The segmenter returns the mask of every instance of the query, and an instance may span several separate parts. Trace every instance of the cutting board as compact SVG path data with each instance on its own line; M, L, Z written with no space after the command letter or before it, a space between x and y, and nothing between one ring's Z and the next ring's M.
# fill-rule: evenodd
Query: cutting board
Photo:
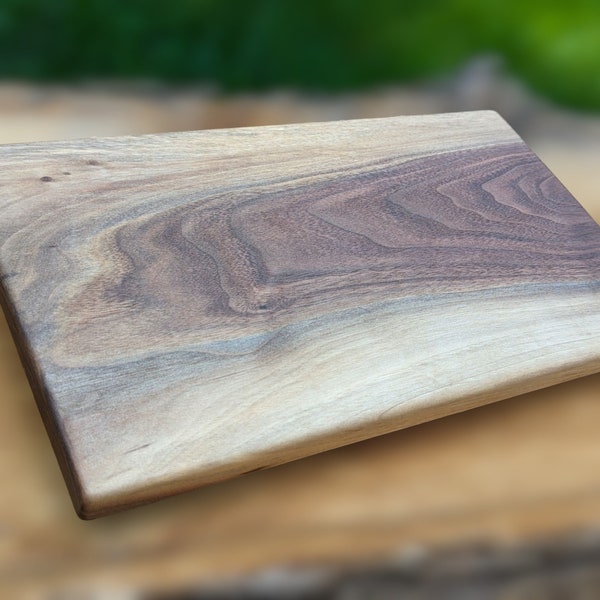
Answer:
M79 516L91 518L584 375L600 370L600 228L497 113L477 112L0 146L0 268L2 304Z

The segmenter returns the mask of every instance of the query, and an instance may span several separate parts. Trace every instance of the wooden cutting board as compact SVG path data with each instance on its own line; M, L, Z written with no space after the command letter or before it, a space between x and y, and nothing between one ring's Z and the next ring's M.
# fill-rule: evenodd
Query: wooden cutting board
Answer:
M0 266L2 302L79 516L91 518L600 370L600 228L496 112L480 112L0 146Z

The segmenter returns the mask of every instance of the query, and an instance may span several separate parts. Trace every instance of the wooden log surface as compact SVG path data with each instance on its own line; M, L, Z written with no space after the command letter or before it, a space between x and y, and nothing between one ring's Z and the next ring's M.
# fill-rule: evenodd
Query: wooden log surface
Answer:
M600 237L597 225L497 114L476 113L12 146L0 148L0 230L4 304L80 515L89 517L157 498L596 371L600 365Z
M0 596L10 598L119 597L155 597L154 590L163 590L166 598L179 590L193 592L207 582L256 571L271 573L284 585L283 569L306 566L384 564L405 558L417 582L421 566L430 574L428 557L435 561L440 545L454 556L463 544L475 544L475 556L514 549L515 554L536 561L529 548L537 540L557 539L566 552L574 535L587 539L600 527L600 491L596 483L600 464L600 443L597 435L599 375L580 379L402 431L189 493L108 518L83 523L73 516L63 482L5 322L0 313L0 479L6 483L0 496ZM116 94L83 102L80 90L41 91L24 87L7 94L7 84L0 86L0 141L9 142L128 133L307 120L306 102L289 107L279 97L276 112L271 98L232 100L225 107L202 109L204 96L186 101L187 113L181 110L181 94L115 99ZM597 120L537 108L534 119L523 120L505 107L509 119L591 215L600 222L600 193L595 168L600 159ZM431 99L407 106L400 91L392 95L374 94L373 100L344 104L347 118L368 116L452 109L447 105L431 106ZM327 105L310 110L311 120L329 119L333 111Z

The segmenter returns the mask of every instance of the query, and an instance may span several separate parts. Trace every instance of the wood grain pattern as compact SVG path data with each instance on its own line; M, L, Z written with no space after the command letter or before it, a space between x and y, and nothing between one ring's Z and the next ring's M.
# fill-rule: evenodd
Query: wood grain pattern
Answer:
M0 147L0 262L4 306L79 514L88 518L600 370L600 231L594 221L495 112L469 113Z

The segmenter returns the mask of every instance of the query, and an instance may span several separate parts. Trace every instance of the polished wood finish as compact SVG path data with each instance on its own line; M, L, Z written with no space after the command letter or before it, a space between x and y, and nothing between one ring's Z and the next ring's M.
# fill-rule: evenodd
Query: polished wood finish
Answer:
M421 422L600 370L600 229L502 119L490 112L467 113L0 147L0 260L4 306L78 512L88 518Z

